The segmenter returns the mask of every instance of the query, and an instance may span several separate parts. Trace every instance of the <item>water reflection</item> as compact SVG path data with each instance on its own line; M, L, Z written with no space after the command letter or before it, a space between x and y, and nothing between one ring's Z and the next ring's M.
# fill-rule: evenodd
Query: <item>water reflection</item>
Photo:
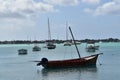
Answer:
M96 78L97 76L97 67L96 66L92 66L92 67L78 68L69 68L55 69L43 69L41 70L42 80L69 80L67 79L72 80L87 80L85 79L90 80L90 79L94 80L98 78Z

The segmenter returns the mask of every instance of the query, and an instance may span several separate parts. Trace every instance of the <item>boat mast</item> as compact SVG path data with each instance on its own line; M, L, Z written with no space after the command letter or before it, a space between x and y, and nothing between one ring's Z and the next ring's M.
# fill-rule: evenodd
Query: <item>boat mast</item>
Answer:
M51 35L50 26L49 17L48 19L48 40L51 40Z
M66 39L68 42L68 22L66 22Z
M70 25L69 28L71 35L73 39L74 44L76 48L79 58L81 58L79 51L74 38Z

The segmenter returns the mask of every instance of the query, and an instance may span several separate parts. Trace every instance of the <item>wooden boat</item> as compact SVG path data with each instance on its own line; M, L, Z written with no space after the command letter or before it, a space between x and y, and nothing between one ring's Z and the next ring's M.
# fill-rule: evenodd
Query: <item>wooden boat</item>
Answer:
M19 55L23 55L27 54L27 49L19 49L18 52Z
M84 58L81 57L78 49L76 43L75 45L75 40L70 27L69 27L71 34L73 38L74 43L78 54L79 58L74 59L62 60L58 60L50 61L46 58L42 58L41 61L35 61L38 62L37 66L40 66L41 65L45 68L59 68L72 67L82 67L87 66L96 65L97 59L100 54L101 54L103 53L98 54L90 55L92 56L82 57Z
M85 57L81 58L74 59L64 60L60 60L50 61L49 62L47 58L42 58L42 59L37 65L37 66L41 65L45 68L59 68L72 67L82 67L96 65L96 60L97 62L98 55L103 54L101 53L99 54L97 54Z
M49 18L48 19L48 39L46 43L47 43L46 48L51 49L55 49L56 47L56 45L52 42L51 37L50 25Z

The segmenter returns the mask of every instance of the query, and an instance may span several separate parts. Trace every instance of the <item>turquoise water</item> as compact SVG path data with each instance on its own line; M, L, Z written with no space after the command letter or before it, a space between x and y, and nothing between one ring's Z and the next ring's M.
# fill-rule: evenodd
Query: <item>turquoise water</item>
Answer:
M68 47L63 46L63 44L57 44L57 48L53 50L48 50L45 48L43 48L44 44L39 44L40 48L41 46L41 51L37 52L32 52L32 48L33 46L32 44L28 45L29 44L19 45L0 45L0 80L119 80L120 78L120 68L119 70L120 64L120 43L97 43L97 45L100 45L100 49L94 53L89 53L85 51L85 48L86 44L82 43L84 44L79 45L78 47L80 51L81 55L81 56L85 56L94 54L102 52L105 54L99 56L97 63L98 64L94 67L76 68L70 68L49 70L43 69L44 68L40 66L38 67L35 62L33 62L31 61L38 60L39 60L44 57L48 58L49 60L66 59L73 58L77 58L78 56L74 46ZM26 55L18 55L18 51L16 50L23 48L24 48L28 50L28 54ZM98 65L101 63L103 65Z

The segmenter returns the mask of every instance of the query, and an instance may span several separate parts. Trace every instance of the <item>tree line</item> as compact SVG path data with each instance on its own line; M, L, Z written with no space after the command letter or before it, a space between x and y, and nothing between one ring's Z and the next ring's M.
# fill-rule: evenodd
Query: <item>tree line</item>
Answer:
M0 44L28 44L41 43L41 44L44 43L48 42L50 40L33 40L35 41L27 40L15 40L11 41L0 41ZM84 43L92 41L93 42L120 42L120 39L114 38L109 38L107 39L90 39L78 40L74 40L76 41ZM66 40L61 40L52 39L51 42L60 44L61 43L67 42L66 41ZM68 41L71 42L72 42L72 38L71 40L67 40Z

